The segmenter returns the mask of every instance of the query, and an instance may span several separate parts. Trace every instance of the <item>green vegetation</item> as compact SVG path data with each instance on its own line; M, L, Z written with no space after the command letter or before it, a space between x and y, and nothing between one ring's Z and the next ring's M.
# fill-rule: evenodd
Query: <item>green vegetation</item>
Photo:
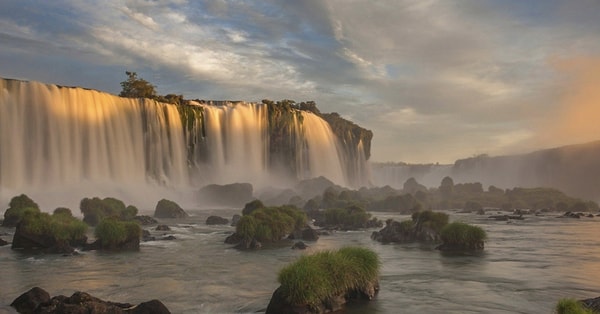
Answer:
M31 199L25 194L21 194L21 195L13 197L9 203L9 208L5 211L4 216L4 220L2 225L6 227L15 227L21 220L25 214L32 212L40 212L39 206Z
M416 212L412 214L412 220L415 226L415 230L422 230L423 226L429 228L437 232L441 232L442 229L448 224L449 218L448 214L440 212L435 212L429 210L423 211Z
M556 314L594 314L595 312L590 309L585 308L583 304L577 300L568 298L564 298L559 300L555 308Z
M103 248L113 249L132 239L139 238L142 232L141 228L138 223L131 221L121 221L114 218L108 218L102 220L96 227L94 232L95 236L100 242Z
M279 272L278 279L281 285L281 291L283 295L290 304L307 304L314 307L330 298L347 293L354 290L358 290L366 286L371 285L379 279L380 263L378 255L369 249L357 247L347 247L336 251L324 251L311 255L302 256L295 262L285 267Z
M441 231L441 236L443 243L443 247L449 249L483 249L483 243L487 237L486 232L481 227L475 226L460 222L454 222L445 226Z
M262 242L273 242L279 240L293 231L301 228L306 225L306 214L302 211L292 206L282 206L280 207L265 207L257 209L242 217L236 226L236 233L246 239L255 239Z
M123 220L131 220L137 215L138 209L134 206L126 206L122 201L115 198L108 197L103 199L96 197L92 198L84 198L80 203L80 209L84 216L83 221L92 226L96 225L105 218L117 218Z
M73 217L70 213L63 210L55 211L53 215L47 213L35 212L32 211L25 214L23 217L21 225L25 232L33 235L52 238L56 241L67 241L71 243L80 241L85 235L87 231L87 224Z
M136 72L132 72L126 71L126 75L128 76L127 80L120 83L122 90L118 96L124 97L137 98L147 98L154 99L156 96L155 86L151 84L147 81L141 78L138 78Z
M246 204L245 205L242 211L243 216L244 215L248 215L252 213L254 211L258 209L263 208L265 207L261 200L256 199Z
M344 208L351 205L358 204L369 211L388 211L409 214L426 209L438 210L457 209L482 212L483 210L492 208L510 211L521 209L526 209L534 211L550 211L597 212L600 208L596 202L583 200L568 196L558 190L550 188L517 188L504 190L491 185L486 192L480 182L454 184L452 178L445 177L438 188L424 190L422 186L412 178L408 179L404 185L405 189L399 190L388 187L362 188L358 190L349 190L336 186L329 187L323 193L322 197L317 197L310 200L305 204L304 208Z

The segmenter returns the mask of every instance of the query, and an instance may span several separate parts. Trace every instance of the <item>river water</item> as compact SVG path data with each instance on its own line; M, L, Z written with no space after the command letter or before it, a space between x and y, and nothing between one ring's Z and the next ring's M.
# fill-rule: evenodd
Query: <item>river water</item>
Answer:
M444 255L430 246L414 244L381 244L370 239L371 230L335 233L321 238L304 251L292 250L289 245L256 251L239 251L222 242L235 228L227 226L207 226L204 222L209 215L214 214L229 218L240 210L187 210L193 216L184 220L160 220L171 227L176 240L142 243L140 251L123 253L83 252L79 256L29 255L11 250L9 246L0 247L0 312L14 313L8 305L20 294L35 286L42 287L52 295L70 295L76 291L85 291L99 298L119 302L137 303L158 298L174 313L248 313L264 311L277 284L277 271L303 254L351 245L368 247L378 253L382 261L381 291L375 300L357 305L346 313L551 313L557 300L564 297L587 298L600 296L600 218L558 219L553 216L531 216L524 220L510 222L489 220L477 215L451 213L451 221L459 220L479 225L487 231L488 239L483 253L468 255ZM393 218L401 220L410 218L402 215L373 213L381 219ZM0 234L13 233L14 229L0 228ZM11 235L3 235L4 239L11 241Z

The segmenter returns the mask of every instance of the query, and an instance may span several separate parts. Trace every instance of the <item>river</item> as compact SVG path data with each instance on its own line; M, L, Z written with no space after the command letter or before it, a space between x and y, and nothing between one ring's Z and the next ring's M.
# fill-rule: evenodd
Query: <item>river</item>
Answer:
M365 246L378 253L382 261L379 296L373 301L362 303L346 313L552 313L557 300L564 297L587 298L600 296L600 229L600 218L557 219L555 215L529 216L524 220L507 222L491 220L472 214L450 213L450 220L472 223L486 229L489 238L482 253L455 255L442 254L429 245L409 244L381 244L370 239L371 230L335 233L320 238L317 242L307 242L309 248L304 251L290 249L291 244L275 248L252 251L239 251L222 242L235 228L228 226L207 226L204 222L209 215L215 214L229 218L240 210L186 210L193 216L184 220L160 220L172 228L173 241L143 242L139 252L111 253L91 251L74 256L46 255L30 255L11 250L9 246L0 247L0 312L14 313L9 305L18 295L37 285L53 295L70 295L76 291L85 291L104 300L136 303L158 298L174 313L250 313L264 311L277 284L277 271L301 255L321 250L353 245ZM404 220L410 217L386 213L374 213L378 218ZM14 229L0 228L1 237L10 242Z

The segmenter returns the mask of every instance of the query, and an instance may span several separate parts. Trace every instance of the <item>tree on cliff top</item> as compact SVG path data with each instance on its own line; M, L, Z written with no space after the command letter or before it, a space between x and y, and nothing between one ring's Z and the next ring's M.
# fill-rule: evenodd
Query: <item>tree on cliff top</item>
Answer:
M129 77L127 79L119 84L122 86L122 90L118 96L124 97L135 98L146 98L155 99L156 95L155 86L143 79L138 77L136 72L132 72L126 71L125 74Z

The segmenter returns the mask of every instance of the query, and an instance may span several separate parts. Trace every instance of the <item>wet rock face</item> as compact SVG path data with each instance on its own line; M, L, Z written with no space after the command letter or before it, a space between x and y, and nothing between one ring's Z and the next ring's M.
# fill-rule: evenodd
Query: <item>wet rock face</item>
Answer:
M154 218L187 218L188 214L176 203L170 200L162 199L157 203L154 214Z
M84 292L76 292L70 297L60 295L51 298L48 292L38 287L34 287L14 300L10 305L19 313L69 314L90 313L95 314L106 313L119 314L123 313L140 314L169 314L170 312L164 304L158 300L153 300L134 305L127 303L120 303L102 300Z
M209 216L206 221L206 224L209 225L225 225L229 224L229 220L225 218L217 216Z
M329 297L320 304L315 305L299 304L290 304L279 288L277 288L273 294L266 310L266 314L279 314L283 313L292 314L323 313L336 313L343 310L346 306L351 306L348 302L360 300L366 301L373 300L376 296L379 290L379 283L376 281L370 283L359 289L353 289L337 295Z

